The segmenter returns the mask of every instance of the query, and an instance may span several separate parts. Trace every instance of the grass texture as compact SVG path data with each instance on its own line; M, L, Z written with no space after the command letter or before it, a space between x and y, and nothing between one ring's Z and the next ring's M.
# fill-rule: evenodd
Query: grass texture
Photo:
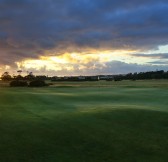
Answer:
M0 161L3 162L89 162L166 162L168 158L167 150L168 150L168 87L168 81L139 81L105 82L87 82L75 84L76 83L55 83L52 87L42 88L20 88L0 87Z

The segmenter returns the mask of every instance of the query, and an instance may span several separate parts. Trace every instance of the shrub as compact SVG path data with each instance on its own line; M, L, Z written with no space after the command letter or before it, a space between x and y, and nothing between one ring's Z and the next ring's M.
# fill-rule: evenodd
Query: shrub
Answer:
M15 80L15 81L10 82L10 86L13 87L24 87L28 86L28 83L25 81L19 81Z
M119 78L115 78L114 81L121 81L123 80Z
M35 81L31 81L29 84L30 87L40 87L47 86L47 85L44 81L40 80L33 80Z

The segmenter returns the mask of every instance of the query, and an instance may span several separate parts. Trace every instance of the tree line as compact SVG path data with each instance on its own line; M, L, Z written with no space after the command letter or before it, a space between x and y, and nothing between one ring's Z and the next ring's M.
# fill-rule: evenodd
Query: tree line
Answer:
M8 73L10 72L4 72L1 76L1 80L5 81L9 81L11 83L9 83L11 87L38 87L47 86L49 85L45 83L45 81L47 77L45 76L36 76L32 74L34 73L30 72L25 76L22 76L21 73L22 71L20 70L16 72L18 72L18 75L14 76L12 76Z
M22 76L21 73L23 71L20 70L16 72L18 72L18 75L13 75L13 76L9 74L11 73L7 72L4 72L1 76L1 80L5 81L20 80L25 80L29 81L36 80L46 80L47 78L48 77L44 75L38 76L33 75L32 71L31 73L30 71L26 76Z
M143 72L135 73L122 74L114 75L106 75L88 76L82 76L84 77L79 76L59 77L56 76L50 77L43 75L36 76L31 72L29 72L26 76L22 76L21 73L23 71L19 70L18 73L18 75L12 76L8 73L10 72L4 72L1 76L1 80L6 81L30 81L39 80L43 81L47 80L56 81L97 81L102 80L111 81L132 80L137 80L154 79L168 79L168 71L160 70Z
M147 80L152 79L168 79L168 71L166 72L163 70L161 70L157 71L159 70L155 71L142 72L136 73L129 73L125 75L118 75L114 76L114 80L116 81L123 80L145 80L149 79Z

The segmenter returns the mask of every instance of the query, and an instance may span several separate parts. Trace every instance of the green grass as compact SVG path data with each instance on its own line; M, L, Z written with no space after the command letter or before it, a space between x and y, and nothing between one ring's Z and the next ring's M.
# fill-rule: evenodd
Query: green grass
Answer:
M0 88L0 162L167 162L168 156L167 152L168 148L168 102L167 98L168 94L168 80L161 80L157 81L153 80L151 81L145 81L99 82L89 82L75 83L71 82L56 83L52 87L42 88L12 88L6 87Z

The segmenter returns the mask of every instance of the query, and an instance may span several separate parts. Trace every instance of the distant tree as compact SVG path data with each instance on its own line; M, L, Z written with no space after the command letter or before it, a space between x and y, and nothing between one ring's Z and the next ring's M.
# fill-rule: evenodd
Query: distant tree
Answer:
M25 81L13 80L15 81L10 82L10 86L13 87L27 87L28 85L29 84Z
M8 73L10 72L4 72L1 77L2 80L4 81L8 81L12 80L12 78L10 74Z
M42 81L48 80L48 77L44 75L39 75L35 77L37 78L35 79L40 80L44 80Z
M18 74L15 78L15 80L23 80L25 78L23 76L19 75Z
M30 87L42 87L47 86L49 85L44 82L46 81L38 80L33 80L35 81L31 81L29 84Z
M121 75L118 75L114 77L114 81L121 81L125 78Z
M26 72L29 74L24 77L25 79L30 81L35 79L35 75L34 77L33 72Z
M18 75L16 76L14 76L14 80L23 80L25 78L21 75L22 71L23 70L19 70L17 71Z

